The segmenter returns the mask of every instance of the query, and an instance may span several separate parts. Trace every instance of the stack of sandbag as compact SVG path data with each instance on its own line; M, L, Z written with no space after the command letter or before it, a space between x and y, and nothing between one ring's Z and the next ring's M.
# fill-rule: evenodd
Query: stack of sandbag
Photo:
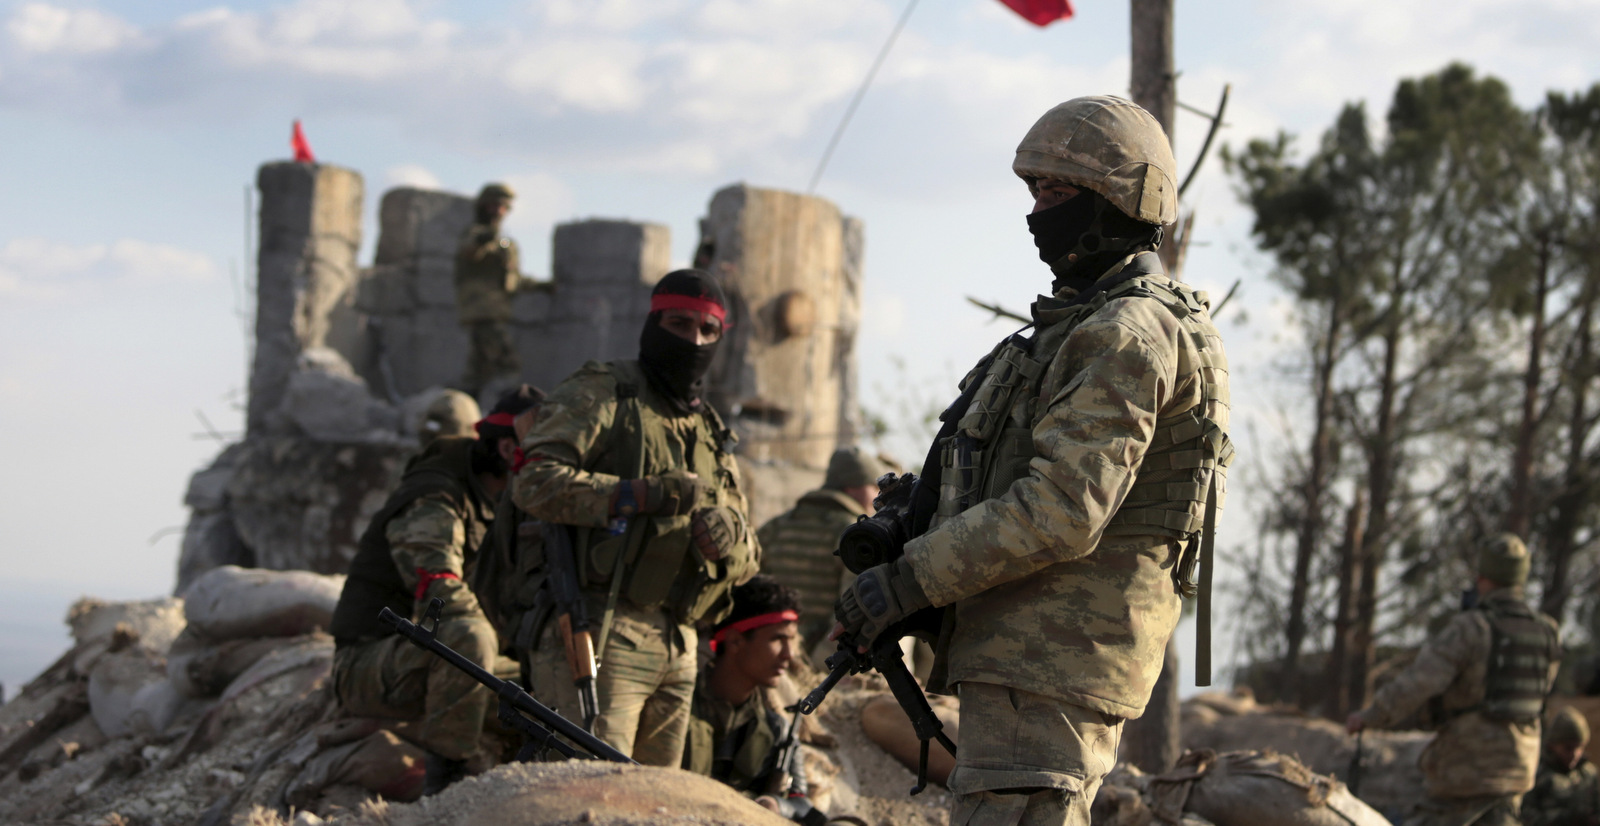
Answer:
M307 635L329 627L345 578L337 575L323 575L305 571L274 571L225 565L210 570L195 580L183 594L186 628L172 646L165 673L177 693L191 698L214 697L265 655L283 644L285 638Z
M1150 826L1154 824L1207 823L1217 826L1389 826L1389 820L1355 796L1337 779L1314 773L1294 757L1269 751L1222 751L1200 750L1187 752L1171 771L1148 777L1129 767L1121 767L1108 778L1096 799L1096 822L1116 826Z

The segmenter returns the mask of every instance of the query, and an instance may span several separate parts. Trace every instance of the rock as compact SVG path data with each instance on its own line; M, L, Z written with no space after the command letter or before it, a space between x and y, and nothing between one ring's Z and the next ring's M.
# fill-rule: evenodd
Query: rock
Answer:
M268 431L289 435L302 434L316 441L335 442L391 442L397 440L400 421L399 412L393 407L373 397L366 385L339 353L327 348L311 348L302 353L296 368L288 377L281 404L268 417Z

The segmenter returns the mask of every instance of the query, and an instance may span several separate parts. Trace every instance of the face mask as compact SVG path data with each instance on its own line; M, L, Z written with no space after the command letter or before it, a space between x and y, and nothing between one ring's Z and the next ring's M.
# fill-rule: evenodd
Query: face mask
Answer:
M703 379L710 366L720 341L702 345L697 345L661 327L659 314L651 314L641 333L639 361L653 387L684 409L691 408L700 397L703 387Z
M1050 208L1029 214L1026 219L1041 259L1044 263L1054 265L1080 245L1086 233L1095 222L1097 215L1096 200L1089 191L1083 191L1078 195Z

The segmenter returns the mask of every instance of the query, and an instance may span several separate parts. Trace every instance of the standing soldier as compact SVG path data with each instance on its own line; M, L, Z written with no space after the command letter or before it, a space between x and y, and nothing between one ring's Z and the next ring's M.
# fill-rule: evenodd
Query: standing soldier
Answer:
M857 447L840 448L832 454L822 487L803 495L793 508L765 523L757 534L763 553L763 570L798 592L804 615L801 631L808 651L831 627L832 607L849 573L835 554L841 532L861 516L873 514L873 501L878 492L876 481L886 470L877 458Z
M519 290L537 287L540 283L520 275L518 247L513 240L501 234L501 223L511 209L514 193L506 184L492 183L483 187L475 201L475 222L464 232L456 254L455 273L458 321L470 334L470 351L462 386L465 391L476 397L494 380L515 380L521 368L508 328L511 317L511 298Z
M1502 534L1487 538L1480 548L1475 603L1428 640L1411 664L1374 695L1371 705L1348 716L1347 727L1351 733L1395 725L1430 700L1442 727L1419 759L1426 783L1427 798L1406 822L1406 826L1517 826L1519 797L1533 788L1540 747L1540 719L1561 658L1557 622L1526 604L1523 591L1530 567L1529 551L1516 535Z
M505 488L515 447L514 416L537 405L543 394L525 385L506 394L477 426L478 438L446 436L435 439L407 465L401 482L363 534L331 623L336 643L333 673L335 694L347 715L420 719L416 739L428 751L424 794L435 792L467 773L489 767L494 758L479 751L479 737L494 696L484 687L438 657L408 642L377 618L383 607L418 622L434 597L445 601L437 632L442 642L493 672L499 643L466 581L470 579L478 544L487 531L496 499Z
M974 826L1088 824L1090 802L1115 760L1124 720L1143 714L1178 617L1202 534L1222 502L1224 469L1231 459L1226 360L1204 296L1164 275L1156 250L1177 209L1174 160L1161 126L1139 106L1113 96L1070 99L1046 113L1023 138L1012 166L1035 200L1027 221L1042 259L1054 272L1053 292L1032 304L1034 334L1008 337L968 375L923 469L938 492L917 506L902 558L863 571L835 606L842 632L866 642L900 619L928 606L948 606L931 685L956 685L962 708L961 744L947 785L953 794L951 822Z
M1534 788L1524 797L1521 806L1521 818L1524 826L1600 826L1600 777L1593 763L1583 755L1590 733L1586 720L1575 708L1568 707L1563 709L1550 720L1544 736L1544 747Z
M677 767L681 761L697 669L695 622L720 620L731 608L730 589L755 575L760 552L748 524L747 507L731 447L733 436L703 397L702 379L722 337L726 314L722 290L707 273L683 269L664 276L653 291L637 361L590 362L556 387L535 420L518 419L524 463L514 476L512 500L529 517L570 530L573 566L591 618L598 618L595 641L600 663L594 686L598 706L593 733L645 765ZM532 693L571 716L581 706L560 623L534 610L516 637L532 641L523 655ZM552 575L551 564L532 572L536 579Z

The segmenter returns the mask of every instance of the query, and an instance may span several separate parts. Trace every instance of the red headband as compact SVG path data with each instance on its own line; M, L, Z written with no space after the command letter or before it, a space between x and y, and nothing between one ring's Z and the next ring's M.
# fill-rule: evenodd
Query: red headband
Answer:
M798 613L792 609L749 617L731 624L717 631L710 641L710 647L713 654L717 652L720 642L732 633L742 633L756 628L798 620Z
M474 430L481 436L485 425L509 427L514 427L515 417L513 414L503 412L488 416L474 424Z
M725 308L713 300L706 298L675 294L658 294L652 296L650 312L654 313L666 310L680 309L704 313L716 319L720 322L725 322Z

